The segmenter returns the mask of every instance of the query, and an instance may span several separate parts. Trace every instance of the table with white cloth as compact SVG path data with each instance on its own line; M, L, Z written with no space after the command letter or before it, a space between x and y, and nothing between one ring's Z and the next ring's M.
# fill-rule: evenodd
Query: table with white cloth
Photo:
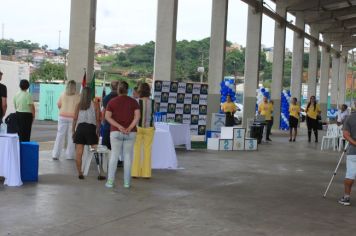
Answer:
M182 145L186 145L185 146L187 150L191 150L191 144L190 125L188 124L170 123L156 122L155 124L155 128L158 129L169 131L172 137L174 146Z
M10 186L20 186L23 184L21 179L20 160L20 151L19 138L17 134L0 134L0 176L6 177L4 184Z
M178 165L177 163L177 159L175 150L172 137L170 132L169 131L156 128L153 141L151 154L152 156L152 169L177 169Z

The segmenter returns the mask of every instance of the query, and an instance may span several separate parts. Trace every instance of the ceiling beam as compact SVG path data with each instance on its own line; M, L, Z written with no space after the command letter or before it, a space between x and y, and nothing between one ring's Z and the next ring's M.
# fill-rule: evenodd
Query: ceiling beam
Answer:
M287 10L293 12L299 11L318 10L323 9L321 10L325 10L327 9L323 8L323 5L327 5L332 4L339 2L345 2L345 0L318 0L320 1L312 0L302 0L304 1L300 1L300 3L295 4L289 7Z
M344 30L351 29L352 29L356 27L356 18L351 18L353 19L350 19L342 21L335 21L334 23L330 24L324 23L326 24L320 23L318 23L320 30L321 34L323 32L329 31L328 30L337 28L342 29L346 29Z
M336 10L334 10L323 12L320 13L320 17L323 18L337 18L345 16L352 14L355 14L356 10L356 6L349 6L349 7Z
M304 30L297 27L293 24L289 22L283 17L277 14L269 9L265 7L264 7L262 2L257 0L240 0L253 7L254 7L256 12L261 12L268 16L279 23L280 25L284 25L293 31L299 34L300 36L305 38L313 42L317 45L322 46L327 48L331 48L332 53L339 53L339 51L334 49L332 49L330 45L324 42L323 42L318 38L312 36L304 31ZM324 1L328 1L330 0L326 0ZM332 1L335 2L335 0Z

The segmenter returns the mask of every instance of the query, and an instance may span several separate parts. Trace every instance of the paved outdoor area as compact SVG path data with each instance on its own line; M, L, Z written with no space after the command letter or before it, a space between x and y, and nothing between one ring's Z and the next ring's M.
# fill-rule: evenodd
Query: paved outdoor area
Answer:
M307 143L305 137L298 139L296 143L289 143L284 133L274 132L272 137L273 143L260 145L258 152L220 152L201 150L186 151L177 149L179 165L185 169L154 171L152 180L133 180L131 190L122 189L122 170L117 174L118 185L113 189L106 189L103 182L98 182L94 164L86 180L79 180L76 175L74 160L51 161L50 151L41 151L40 164L40 182L33 184L26 184L21 188L0 187L0 235L155 235L204 235L354 235L356 231L355 219L356 215L355 206L345 207L338 204L337 199L342 195L342 181L345 169L343 165L332 186L326 200L321 197L334 169L340 154L336 152L320 152L320 144Z

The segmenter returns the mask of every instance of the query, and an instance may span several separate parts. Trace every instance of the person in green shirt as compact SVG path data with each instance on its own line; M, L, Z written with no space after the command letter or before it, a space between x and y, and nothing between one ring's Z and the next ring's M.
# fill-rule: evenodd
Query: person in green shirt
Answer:
M26 142L30 141L31 132L32 126L35 116L35 109L32 97L28 91L27 91L30 85L28 81L26 80L21 80L19 85L21 90L15 95L13 100L15 109L16 111L16 118L18 126L18 132L19 138L21 142Z

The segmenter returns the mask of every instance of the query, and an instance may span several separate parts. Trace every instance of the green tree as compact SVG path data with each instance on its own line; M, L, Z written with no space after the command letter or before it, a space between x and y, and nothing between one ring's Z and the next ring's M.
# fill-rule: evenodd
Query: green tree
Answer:
M226 53L225 62L225 74L228 75L232 75L243 74L244 72L245 55L245 51L243 50L241 51L237 49L232 49L234 50L229 51Z
M37 43L33 43L29 40L25 40L17 42L12 39L1 39L0 42L0 50L3 55L13 55L16 48L17 49L29 49L30 52L34 50L35 49L39 49L40 47L41 46Z
M65 78L65 70L64 65L60 64L54 64L47 62L45 62L41 64L41 66L36 71L31 74L30 78L31 82L39 81L39 80L43 81L62 80Z

